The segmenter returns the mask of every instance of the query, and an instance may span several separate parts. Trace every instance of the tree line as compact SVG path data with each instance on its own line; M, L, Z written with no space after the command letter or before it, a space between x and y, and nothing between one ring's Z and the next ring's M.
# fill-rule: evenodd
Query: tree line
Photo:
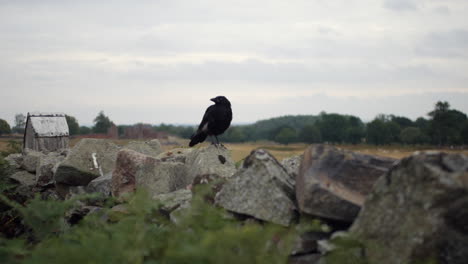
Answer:
M434 109L428 113L427 118L421 117L414 120L401 116L380 114L371 121L366 123L356 116L322 112L318 115L302 115L277 117L247 125L233 125L219 138L224 142L243 142L267 140L285 144L300 142L311 143L324 143L349 144L367 143L376 145L397 144L453 145L468 144L468 119L466 114L455 109L451 109L449 103L440 101L435 104ZM97 133L107 133L108 128L115 124L102 111L95 117L93 127L80 126L75 118L71 116L66 116L69 127L70 135ZM185 138L190 138L197 127L192 126L178 126L163 123L159 125L152 125L152 129ZM24 115L20 114L15 117L15 126L11 129L5 120L0 119L0 134L22 133L21 128L24 132ZM122 136L127 125L118 125L118 131Z

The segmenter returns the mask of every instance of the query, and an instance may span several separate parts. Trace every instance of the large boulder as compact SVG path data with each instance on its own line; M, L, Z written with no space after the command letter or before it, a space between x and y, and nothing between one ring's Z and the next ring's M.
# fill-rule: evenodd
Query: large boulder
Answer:
M185 164L187 161L187 156L189 156L191 152L192 153L194 149L192 148L176 148L162 153L157 156L157 159L166 162L180 162Z
M404 159L383 177L376 182L374 189L367 199L361 212L351 228L351 235L365 246L365 251L369 263L391 264L422 263L444 263L457 264L468 263L468 157L458 154L448 154L436 152L416 153L409 157Z
M100 193L106 196L110 196L111 194L111 189L112 173L107 173L106 175L102 176L99 177L93 180L86 186L85 190L89 193Z
M220 176L220 177L227 178L232 176L236 171L235 164L231 158L229 151L225 147L213 145L209 145L211 146L196 149L188 154L186 164L190 167L188 176L192 181L197 175L216 174Z
M119 196L124 193L134 191L137 186L140 186L146 188L152 196L159 194L172 192L173 191L184 188L191 182L187 177L187 168L182 162L164 162L153 157L142 154L132 150L124 149L119 152L115 169L112 176L112 194L115 196Z
M182 206L183 207L187 207L187 205L192 199L192 192L189 190L185 189L181 189L176 191L168 193L162 194L158 194L153 196L153 199L160 203L161 209L169 215L171 212Z
M15 173L8 177L11 179L17 182L22 185L29 186L34 186L36 183L36 176L33 174L27 171L22 170L22 171L15 172Z
M91 181L97 177L102 176L110 172L114 169L117 157L117 152L119 151L119 147L110 141L101 139L82 139L73 147L64 161L60 163L54 176L56 182L62 184L77 186L86 186Z
M21 168L29 172L34 173L36 172L37 165L38 165L40 160L45 154L41 152L26 149L24 153L22 161Z
M132 141L128 143L125 147L126 149L130 149L143 154L150 156L156 157L163 152L163 150L159 140L155 139L154 139L150 141Z
M54 175L56 168L57 170L57 165L65 159L65 157L59 153L55 152L51 152L46 155L45 155L40 158L36 168L36 182L37 186L45 186L53 183L54 181Z
M281 161L281 165L283 166L293 179L295 179L299 173L300 167L303 157L303 155L297 155L287 158L286 158Z
M340 221L351 222L355 219L366 196L371 190L373 185L378 178L386 173L390 167L394 164L395 160L390 158L386 158L361 154L324 145L312 145L305 151L299 173L296 179L296 195L298 204L300 211L312 215Z
M14 169L20 169L22 165L23 161L23 155L20 153L13 153L15 154L11 154L4 158L8 163L10 167L11 167Z
M262 220L271 222L286 226L290 225L296 217L296 208L294 198L294 182L278 161L265 150L259 149L253 151L245 160L241 169L228 180L217 194L214 201L219 205L232 212L249 215Z

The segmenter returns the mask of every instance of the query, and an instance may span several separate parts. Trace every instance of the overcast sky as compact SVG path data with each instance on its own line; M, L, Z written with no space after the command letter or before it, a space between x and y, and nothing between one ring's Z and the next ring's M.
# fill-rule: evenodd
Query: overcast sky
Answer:
M0 117L13 123L15 113L42 112L64 112L77 118L80 123L89 125L101 109L117 124L158 123L194 124L199 122L212 97L224 94L233 104L234 123L244 123L287 114L317 114L322 111L357 115L367 122L380 113L403 115L413 119L427 114L438 100L448 100L452 107L468 114L468 0L303 0L278 1L248 0L222 1L218 0L184 1L176 0L132 1L0 0Z

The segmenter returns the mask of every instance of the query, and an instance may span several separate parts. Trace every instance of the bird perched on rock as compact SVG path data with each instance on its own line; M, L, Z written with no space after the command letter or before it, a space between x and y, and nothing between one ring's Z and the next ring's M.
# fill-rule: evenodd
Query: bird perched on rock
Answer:
M215 104L208 107L198 128L196 132L192 136L189 145L191 147L195 145L204 141L207 136L214 136L216 139L218 145L219 143L217 136L221 134L229 127L232 120L232 114L231 105L229 101L226 97L222 96L218 96L211 99Z

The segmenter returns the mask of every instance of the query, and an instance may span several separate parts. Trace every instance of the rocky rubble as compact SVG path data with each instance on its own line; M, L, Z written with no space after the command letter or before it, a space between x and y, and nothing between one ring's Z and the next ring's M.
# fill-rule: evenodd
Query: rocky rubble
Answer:
M127 149L133 150L140 153L150 156L156 157L163 152L162 147L159 141L160 140L155 139L154 140L146 141L132 141L128 143L125 147Z
M56 182L62 184L74 186L86 186L89 182L98 177L106 174L110 172L114 169L119 147L110 141L106 140L92 139L81 139L70 151L70 152L63 162L59 164L54 177Z
M304 155L297 178L296 191L296 195L299 207L302 212L320 217L348 222L352 222L356 217L368 193L372 190L372 186L378 178L387 172L390 167L394 164L395 160L376 156L365 155L324 145L312 145L305 151Z
M385 176L380 178L365 203L363 209L354 223L350 230L351 235L364 244L366 255L370 263L392 264L415 263L444 263L457 264L468 263L468 157L457 154L448 154L437 152L424 152L415 154L403 160L389 171Z
M244 160L243 167L230 179L226 182L221 190L215 197L215 203L232 212L249 215L262 220L288 226L292 223L297 216L297 209L295 203L294 181L278 161L265 150L259 149L254 151Z
M203 175L210 174L225 178L230 177L235 171L235 166L226 149L219 149L213 146L210 146L206 148L194 150L184 150L178 149L169 151L161 154L156 157L145 155L129 149L123 149L119 151L115 168L113 172L112 181L112 195L119 196L124 193L133 191L139 186L146 189L152 196L171 192L184 188L192 183L193 179L199 175ZM223 165L218 159L218 155L222 155L227 157L226 161Z
M197 195L200 185L208 185L209 191L203 194L203 199L213 206L225 209L230 217L239 221L261 223L271 223L295 229L304 221L310 223L314 219L319 219L325 228L299 233L291 250L289 263L327 263L327 258L336 252L371 263L417 263L421 261L435 261L439 263L468 263L468 227L468 156L435 152L417 153L400 161L392 159L360 154L326 145L312 145L303 154L278 162L267 150L258 149L251 152L240 168L236 168L227 149L215 146L196 148L179 148L164 152L157 141L130 143L122 148L106 140L84 139L67 153L41 153L27 152L8 156L6 160L13 169L9 178L20 185L21 199L30 199L37 190L50 197L68 198L78 194L95 193L118 197L138 189L146 189L160 207L160 211L176 225L191 206L192 197ZM87 204L71 214L70 219L76 222L90 212L99 211L101 205ZM344 248L336 244L336 240L345 238L355 242L351 248ZM126 213L125 204L118 204L111 211Z

